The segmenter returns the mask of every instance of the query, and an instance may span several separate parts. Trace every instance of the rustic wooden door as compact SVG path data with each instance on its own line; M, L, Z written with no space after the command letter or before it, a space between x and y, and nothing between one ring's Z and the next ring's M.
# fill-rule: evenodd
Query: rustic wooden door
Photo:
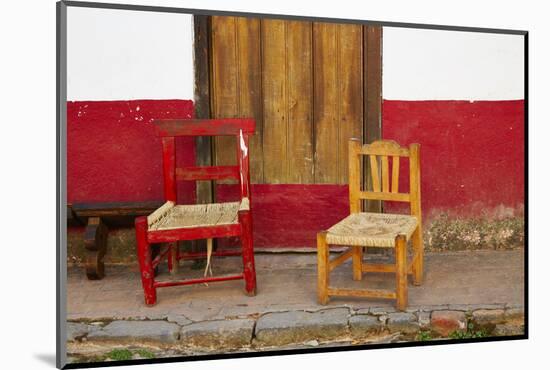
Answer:
M349 138L356 137L371 141L379 136L379 111L375 112L369 132L367 132L369 106L366 97L375 97L374 106L379 102L379 88L369 95L364 76L376 81L376 70L366 70L365 65L369 29L379 35L379 28L360 25L236 17L214 16L211 21L211 114L213 118L253 116L257 121L257 132L251 141L251 170L253 183L347 184L347 143ZM231 140L221 138L214 143L215 161L221 165L232 159L235 148ZM379 51L379 39L369 37L376 42Z
M208 25L208 85L203 77L198 82L203 91L208 87L209 116L213 118L252 117L256 119L256 132L250 141L250 171L255 204L259 205L255 223L255 241L264 246L314 246L315 231L328 225L347 211L348 140L354 136L367 143L380 138L381 104L381 27L350 24L240 17L212 16L196 25ZM236 148L232 138L217 138L212 144L213 162L219 165L232 164ZM296 227L301 230L294 237L275 239L268 236L272 229L287 230L290 225L271 221L288 219L298 217ZM219 195L225 192L224 187L217 186L214 190ZM204 74L205 66L198 63L196 68ZM379 204L369 204L371 210L379 209ZM309 198L309 205L300 205L304 198ZM308 206L308 214L296 215ZM286 209L279 210L283 198ZM332 207L333 213L326 213L327 206ZM205 98L196 105L204 106ZM205 53L204 47L195 52Z

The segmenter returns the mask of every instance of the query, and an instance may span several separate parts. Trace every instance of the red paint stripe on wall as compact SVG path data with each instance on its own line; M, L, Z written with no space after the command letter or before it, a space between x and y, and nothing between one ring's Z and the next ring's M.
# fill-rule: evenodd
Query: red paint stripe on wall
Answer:
M315 247L317 231L325 230L349 214L348 185L285 185L253 184L251 190L251 199L253 219L254 247ZM218 201L229 201L238 199L238 185L220 185L216 188Z
M194 113L193 101L187 100L133 100L131 101L80 101L67 103L67 180L68 202L74 202L143 201L164 199L162 181L162 153L160 140L156 136L151 120L158 118L192 118ZM181 138L177 144L177 159L179 165L193 165L195 161L193 138ZM195 202L195 184L185 181L178 190L179 200L183 203Z
M493 212L522 210L524 201L524 101L398 101L384 100L383 105L383 138L395 140L402 144L421 143L422 192L422 205L425 216L429 217L438 213L446 213L457 216L474 217ZM386 211L400 209L398 205L386 204Z
M422 165L422 203L425 219L442 212L469 217L476 216L493 209L521 210L524 200L524 101L467 102L461 101L387 101L383 102L383 137L404 144L415 142L421 143ZM163 200L162 181L161 145L150 122L155 118L191 118L193 114L193 102L186 100L138 100L105 102L68 102L68 202L134 201ZM326 229L349 214L348 189L347 185L280 185L256 184L252 187L255 247L315 247L315 236L318 231ZM178 140L177 155L178 165L192 165L195 161L193 139ZM194 202L195 188L192 182L183 182L178 191L180 204ZM237 199L238 188L234 185L217 185L218 201ZM401 211L395 205L386 203L386 211ZM407 186L406 175L402 172L403 186Z

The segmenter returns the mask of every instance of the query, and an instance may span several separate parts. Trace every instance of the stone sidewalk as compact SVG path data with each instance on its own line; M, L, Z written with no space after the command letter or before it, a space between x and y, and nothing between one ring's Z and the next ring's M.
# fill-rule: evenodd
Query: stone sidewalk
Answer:
M453 336L463 338L479 335L515 335L523 333L524 264L523 249L502 251L476 251L427 254L425 258L425 281L421 287L409 286L409 307L406 313L395 312L393 301L333 297L326 307L316 304L316 254L256 254L258 288L256 297L249 297L244 294L244 281L238 281L157 289L158 300L154 307L144 306L138 267L109 266L102 281L88 281L80 268L71 268L68 273L68 330L69 352L76 356L88 353L103 353L109 349L123 345L153 348L154 356L258 350L361 343L379 343L404 340L414 340ZM362 288L393 289L394 281L392 274L366 274L361 282L351 281L351 260L331 272L331 285ZM235 257L213 259L213 274L223 274L240 271L240 259ZM199 277L203 271L191 270L189 262L184 262L179 269L181 277ZM162 268L157 279L171 279L170 275ZM391 257L378 256L375 260L383 262Z

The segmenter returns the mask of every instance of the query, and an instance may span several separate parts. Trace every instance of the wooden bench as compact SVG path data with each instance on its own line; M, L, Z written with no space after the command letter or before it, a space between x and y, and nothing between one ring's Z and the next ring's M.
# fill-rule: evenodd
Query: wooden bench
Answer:
M67 218L68 226L85 226L84 243L87 253L85 263L86 274L89 280L97 280L104 278L104 264L103 259L106 252L108 231L110 227L134 227L134 223L135 217L149 215L162 205L164 202L112 202L110 203L80 203L68 204L67 209Z

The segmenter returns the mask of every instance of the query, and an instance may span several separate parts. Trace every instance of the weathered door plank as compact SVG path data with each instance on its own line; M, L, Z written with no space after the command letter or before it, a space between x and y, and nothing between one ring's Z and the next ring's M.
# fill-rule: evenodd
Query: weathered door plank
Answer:
M250 141L250 162L252 167L251 174L253 182L262 182L263 176L262 131L261 79L260 54L260 20L254 18L232 17L222 17L214 16L212 20L212 37L213 51L212 55L213 95L213 118L251 117L256 119L256 132ZM231 137L216 137L215 148L216 165L236 165L235 151L236 153L235 139Z
M262 19L262 65L263 71L262 75L264 118L263 150L264 154L264 182L275 184L287 182L288 174L288 137L287 133L288 125L288 116L287 112L288 100L288 83L287 79L288 61L286 38L288 23L282 20Z
M315 152L315 182L345 184L348 180L347 160L348 140L352 137L362 138L363 127L363 110L362 33L361 26L325 23L314 23L314 98Z
M236 18L232 17L212 16L212 85L213 89L212 98L212 110L213 118L234 118L238 116L239 108L238 67L238 62L236 50ZM216 137L214 141L215 159L216 165L237 165L235 139L231 137Z
M313 92L312 55L312 23L300 21L287 21L287 75L288 97L287 106L288 124L287 133L288 173L287 182L306 184L314 182L313 143L313 101L312 96Z
M251 180L254 184L263 182L263 150L262 146L263 128L262 100L261 83L261 71L260 30L260 20L256 18L248 18L238 17L237 22L236 37L237 41L236 45L238 62L238 85L239 107L238 116L245 118L250 117L256 119L256 131L254 135L250 137L250 152Z

